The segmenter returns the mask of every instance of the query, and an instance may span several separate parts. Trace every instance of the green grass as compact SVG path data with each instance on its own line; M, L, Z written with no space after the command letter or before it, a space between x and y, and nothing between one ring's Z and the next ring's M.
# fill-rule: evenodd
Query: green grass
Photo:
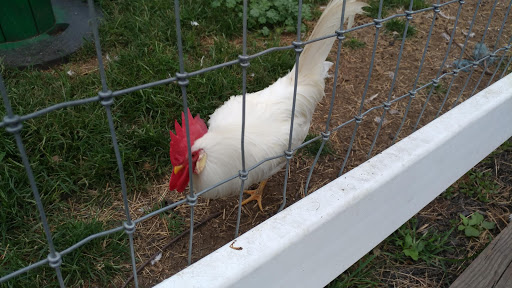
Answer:
M22 137L57 246L61 250L89 235L121 224L120 220L102 224L96 220L78 218L68 209L70 205L112 210L108 187L120 192L119 175L104 107L99 102L58 110L23 123ZM100 29L100 33L103 55L117 60L107 62L107 84L113 91L171 77L179 69L173 4L169 0L139 1L126 0L112 1L99 1L104 15ZM167 175L171 166L169 159L169 133L182 110L182 99L180 87L173 83L136 92L115 98L112 111L129 193L146 191L151 184ZM30 187L13 136L1 128L0 137L0 233L2 239L0 247L1 276L24 266L47 257L48 250ZM67 72L86 65L95 59L94 44L88 43L70 58L70 63L44 70L29 68L19 70L0 66L15 113L21 115L33 112L58 103L96 96L101 87L99 73L91 68L82 75L69 76ZM243 52L240 44L242 24L237 17L227 17L225 9L212 9L210 0L182 1L181 18L186 71L193 71L237 58ZM117 234L88 243L80 252L69 254L64 259L63 273L67 286L81 286L89 280L99 284L108 283L123 269L119 265L128 263L124 256L128 251L125 234ZM187 88L190 110L207 120L209 115L228 98L241 92L241 68L237 64L192 78ZM267 86L291 69L295 59L293 50L268 54L252 61L248 71L248 91L257 91ZM20 276L0 287L55 286L52 269L44 268ZM279 32L274 32L264 38L254 30L249 33L248 54L279 45ZM176 234L184 229L183 220L171 213L163 216L171 233ZM317 6L325 1L311 0L304 2ZM104 252L94 245L107 245ZM189 25L191 21L199 22L198 26ZM318 11L313 11L313 17L319 17ZM4 110L0 108L0 117L4 116ZM115 246L111 253L109 244Z
M499 188L499 186L495 179L494 175L491 171L487 170L472 169L466 173L465 177L461 178L457 183L457 184L450 187L443 193L443 196L449 199L454 197L458 193L462 194L466 196L485 203L490 201L492 194L495 194ZM485 161L490 158L487 158Z
M344 41L343 44L343 46L347 47L352 50L355 50L366 47L366 43L355 38L350 37L349 39Z
M160 214L159 215L160 219L164 220L167 226L168 230L171 234L171 236L175 236L178 235L184 231L185 225L185 220L179 215L171 210L169 210ZM148 214L152 212L162 208L166 206L168 204L165 202L162 202L155 204L152 209L148 213Z
M410 0L385 0L383 2L382 13L381 18L384 18L397 12L395 10L409 10L410 4ZM392 32L397 32L401 37L404 33L405 27L405 20L396 18L388 21L384 23L385 30ZM369 6L363 8L367 15L373 18L378 18L378 15L380 0L371 0L368 2ZM412 9L413 11L423 9L431 6L426 0L414 0L413 2ZM413 25L409 24L406 37L410 37L416 35L416 30Z
M304 147L303 147L302 151L306 154L310 156L316 156L320 148L322 143L321 139L315 141ZM319 154L322 156L330 155L334 155L336 150L332 147L332 143L329 141L327 141L324 146L321 153ZM304 142L306 142L318 136L313 134L308 134L305 139Z
M418 233L417 228L418 219L412 218L392 235L388 239L393 242L399 249L400 253L395 254L395 257L399 259L411 259L415 261L422 260L428 264L433 262L435 260L439 260L439 254L445 251L449 251L452 249L449 244L449 238L452 233L454 228L444 232L440 232L434 229L427 230L422 233Z
M63 256L61 269L66 285L79 287L99 285L103 286L111 284L113 276L122 272L129 260L128 239L124 233L119 232L105 237L93 240L70 253ZM32 223L31 227L25 230L24 238L20 236L15 242L11 241L7 242L7 246L0 246L0 255L6 255L0 262L0 274L5 275L10 271L16 270L47 257L48 251L44 244L46 240L41 223ZM106 225L94 218L90 220L66 219L62 218L60 224L53 230L54 243L57 250L61 251L88 236L105 230ZM54 269L44 266L19 276L13 280L1 285L3 287L58 287ZM19 257L24 254L23 258Z
M405 10L409 10L410 0L384 0L383 2L382 13L381 17L384 18L395 12L394 10L400 9ZM368 2L369 6L363 8L367 15L373 18L378 18L378 15L380 0L371 0ZM412 8L413 11L423 9L431 6L426 0L425 0L414 0Z
M406 23L404 20L395 18L385 22L384 27L389 31L398 33L399 37L401 38L404 33L406 27ZM407 27L407 32L406 37L411 37L415 35L416 33L416 28L412 25L409 24Z

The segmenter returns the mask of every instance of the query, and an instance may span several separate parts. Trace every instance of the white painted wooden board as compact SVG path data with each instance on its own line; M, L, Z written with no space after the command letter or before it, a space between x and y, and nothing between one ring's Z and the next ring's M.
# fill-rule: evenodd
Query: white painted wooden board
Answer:
M240 251L229 248L229 243L170 278L155 286L159 288L184 287L245 287L323 287L363 256L425 206L454 182L512 135L512 73L501 80L383 152L301 200L239 237L235 245L244 248Z

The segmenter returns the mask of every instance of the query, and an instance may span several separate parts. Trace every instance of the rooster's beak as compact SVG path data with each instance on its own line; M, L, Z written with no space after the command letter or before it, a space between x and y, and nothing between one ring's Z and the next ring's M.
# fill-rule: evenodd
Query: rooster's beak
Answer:
M181 169L182 171L183 165L178 165L180 166L175 166L173 170L174 174L177 174Z

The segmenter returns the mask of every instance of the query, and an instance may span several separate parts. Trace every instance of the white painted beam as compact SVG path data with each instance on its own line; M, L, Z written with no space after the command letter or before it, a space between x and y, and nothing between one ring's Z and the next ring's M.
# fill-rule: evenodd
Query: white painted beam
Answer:
M155 287L161 288L180 287L259 287L323 287L363 256L425 206L454 182L512 135L512 78L511 74L378 155L330 183L239 237L236 244L244 250L230 249L229 243Z

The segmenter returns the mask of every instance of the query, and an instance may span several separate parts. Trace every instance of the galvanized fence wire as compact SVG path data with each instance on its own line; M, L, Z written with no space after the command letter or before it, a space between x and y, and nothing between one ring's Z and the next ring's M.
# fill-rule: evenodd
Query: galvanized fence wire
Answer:
M444 98L436 117L441 113L457 76L467 69L471 69L461 90L451 108L457 105L476 67L483 63L483 70L471 94L476 92L491 61L500 60L485 87L489 86L504 62L504 68L498 78L502 78L512 62L512 56L507 54L512 47L512 36L505 46L498 47L512 7L512 0L509 3L493 48L489 55L475 59L463 67L459 65L450 71L443 72L453 44L462 9L466 2L462 0L453 0L442 3L438 0L430 7L413 11L413 0L410 1L409 9L404 13L382 18L383 0L379 4L378 17L372 22L348 29L343 29L343 19L339 28L330 35L316 39L301 42L302 8L302 1L298 0L297 39L287 46L270 48L252 55L247 55L247 32L248 4L247 0L243 0L243 39L242 54L236 59L189 73L185 71L183 46L181 37L180 0L174 0L179 62L179 70L174 77L115 91L108 90L98 30L97 18L93 0L88 0L92 31L97 55L101 86L98 96L60 103L25 115L14 114L6 89L4 80L0 74L0 90L6 113L0 125L14 136L30 185L43 226L49 250L48 257L0 278L1 284L25 272L47 264L55 270L60 287L65 287L61 269L62 257L95 239L117 232L124 231L128 236L135 287L138 287L134 239L135 225L152 217L181 205L188 205L190 209L190 229L188 251L188 264L192 263L193 240L194 234L194 209L199 196L234 179L240 179L239 203L242 202L244 186L250 172L265 162L284 157L286 162L284 178L282 201L279 212L285 207L288 179L290 172L290 162L296 151L321 139L321 144L311 165L303 193L307 195L312 175L323 149L333 133L352 123L355 123L350 139L338 176L343 174L350 156L358 130L365 116L374 110L382 109L382 113L372 142L366 157L371 157L373 151L389 109L393 103L407 99L406 109L392 143L397 140L405 122L413 100L418 92L430 86L429 91L420 113L414 124L413 131L417 129L435 88L439 85L441 79L452 76ZM136 219L131 219L122 160L111 110L115 97L156 86L176 82L181 88L184 114L188 111L187 90L189 78L239 63L242 71L242 124L240 150L242 161L239 174L221 180L213 186L197 192L193 190L192 170L189 169L190 189L185 199L173 203ZM126 219L121 226L89 236L62 251L56 251L51 232L32 169L20 134L24 121L67 107L87 104L98 101L105 107L114 151L120 176L121 191ZM336 36L337 46L333 86L325 128L318 136L296 147L292 147L292 140L299 69L295 69L295 75L290 127L287 150L280 154L262 160L250 167L246 167L245 154L245 128L247 81L247 72L251 60L272 52L294 49L295 53L295 64L298 68L301 53L306 44ZM338 75L341 67L341 47L347 33L372 26L376 28L370 65L357 114L351 119L331 129L331 123L336 95ZM386 101L363 111L372 75L379 36L384 23L396 18L405 18L405 29L403 33L392 80ZM431 22L417 73L411 91L393 100L392 96L400 70L407 30L414 14L433 13ZM443 6L458 4L457 12L444 57L435 77L425 84L418 87L418 83L426 58L436 20ZM471 23L457 62L461 63L476 18L483 1L479 0L476 4ZM495 0L483 34L480 43L484 43L498 0ZM235 238L240 234L241 204L238 204ZM184 118L189 155L191 151L188 116ZM346 0L344 0L341 20L345 14ZM189 157L189 168L193 158Z

